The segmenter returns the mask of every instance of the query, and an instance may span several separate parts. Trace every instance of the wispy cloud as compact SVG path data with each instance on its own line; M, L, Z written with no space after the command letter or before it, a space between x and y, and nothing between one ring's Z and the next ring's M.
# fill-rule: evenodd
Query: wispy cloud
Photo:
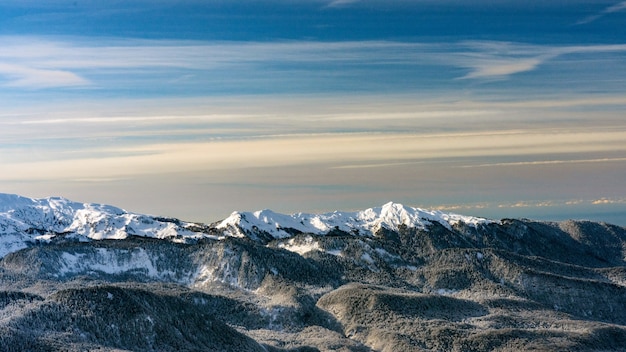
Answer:
M43 177L118 177L126 175L155 174L162 172L164 165L181 172L250 168L255 167L278 167L304 165L325 165L328 169L334 166L357 165L376 167L386 163L386 167L408 165L421 161L453 160L460 158L520 156L553 153L618 152L626 151L626 132L600 132L594 133L538 133L500 134L488 133L468 135L461 134L453 138L448 135L427 135L392 133L360 133L298 134L239 139L220 139L189 142L185 138L168 141L153 140L139 144L135 141L111 143L105 139L105 147L87 138L85 149L75 154L67 154L69 150L46 151L43 160L33 161L18 153L10 160L11 156L3 156L7 171L0 175L0 179L37 179ZM35 170L50 170L45 176Z
M468 79L489 78L503 78L515 74L534 70L542 63L546 60L541 58L513 59L506 59L486 58L468 62L472 70L462 78Z
M359 2L361 0L331 0L327 5L328 8L344 7L345 6L355 3Z
M334 169L361 169L382 168L387 168L397 166L413 165L417 164L424 163L422 160L418 162L398 162L378 163L358 164L344 165L332 167Z
M606 8L601 11L600 12L587 17L581 20L576 23L578 25L587 24L597 20L609 14L626 10L626 1L622 1L622 2L617 3Z
M533 71L549 61L555 60L564 55L626 52L626 45L619 44L615 45L560 46L548 46L532 45L504 42L468 42L462 44L466 49L459 48L457 52L452 54L450 60L456 65L470 70L462 79L505 79L516 74Z
M219 42L115 39L104 40L95 45L83 38L67 38L54 40L29 37L0 37L0 76L5 78L4 86L27 88L47 88L77 86L146 88L153 91L158 87L162 91L184 86L188 92L192 89L214 89L240 91L256 90L265 92L269 90L302 91L327 91L337 89L347 90L408 89L424 78L414 73L427 66L439 67L442 72L453 72L458 75L458 67L467 72L457 77L466 80L483 80L506 79L521 73L534 71L547 62L569 54L626 53L626 45L552 46L530 45L502 42L425 43L376 41L332 42L299 41L285 42Z
M626 158L599 158L595 159L579 159L557 160L547 160L531 161L511 162L489 163L485 164L481 164L465 165L459 166L459 168L468 168L491 167L499 167L522 166L549 165L570 164L602 163L621 162L626 161Z
M10 87L29 88L71 87L90 85L89 81L72 72L66 70L52 69L42 69L17 65L8 64L0 62L0 76L4 76L7 81L3 84Z
M458 210L466 211L474 209L508 209L531 208L537 208L578 207L605 205L626 204L626 198L620 197L604 197L597 199L581 199L537 200L523 200L499 202L462 203L454 204L446 204L430 206L430 208L447 211L460 211Z

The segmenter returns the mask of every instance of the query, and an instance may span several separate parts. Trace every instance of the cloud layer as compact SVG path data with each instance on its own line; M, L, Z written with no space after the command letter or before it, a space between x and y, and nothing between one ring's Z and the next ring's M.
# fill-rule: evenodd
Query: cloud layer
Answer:
M253 42L133 39L111 38L94 41L84 37L0 36L0 102L4 106L0 116L0 185L15 192L35 196L58 194L87 201L81 194L94 195L93 201L107 202L112 189L132 205L161 196L184 203L193 197L196 210L201 199L220 200L208 213L224 212L260 206L288 212L282 206L311 211L298 206L303 198L328 210L367 203L368 207L391 199L413 205L464 204L488 204L492 208L527 208L554 203L554 199L584 199L587 206L619 205L626 167L626 127L624 123L626 68L626 44L529 44L501 41L324 41L308 40Z
M197 89L221 82L224 90L229 88L244 92L247 86L258 91L279 90L278 86L300 90L327 91L333 86L356 90L359 84L366 89L375 90L384 87L381 80L378 86L368 82L367 76L387 77L391 89L407 90L416 85L406 83L407 73L419 79L425 66L435 68L442 73L434 84L442 85L456 78L471 80L507 79L511 76L536 70L547 63L557 64L562 57L573 56L615 55L616 61L626 53L626 45L544 46L497 42L426 43L365 41L361 42L243 42L154 41L142 40L105 40L94 46L87 39L53 40L25 37L0 37L3 50L0 54L0 77L4 77L4 87L41 89L74 86L89 86L112 89L125 84L144 89L158 82L165 85L161 89L173 88Z

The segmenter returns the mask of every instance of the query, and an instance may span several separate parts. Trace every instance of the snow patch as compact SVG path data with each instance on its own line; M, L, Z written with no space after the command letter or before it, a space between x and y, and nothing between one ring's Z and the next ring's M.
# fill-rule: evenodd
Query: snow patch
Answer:
M243 289L239 283L238 269L227 260L225 260L218 266L200 265L195 274L191 276L190 283L192 286L201 288L210 284L216 282Z
M436 294L441 295L447 296L452 295L458 292L458 290L454 290L450 289L440 288L435 291Z
M0 238L0 258L5 256L10 253L16 252L20 250L28 247L27 243L30 242L28 238L20 234L14 234L2 234Z
M376 263L375 262L371 256L370 257L369 253L363 253L361 256L361 260L362 260L372 265Z
M324 252L334 256L338 256L341 257L343 256L342 251L341 249L334 249L332 250L325 250Z
M99 248L94 253L73 253L65 252L61 254L57 276L64 276L71 274L90 272L99 272L107 274L116 275L129 273L132 274L142 274L155 279L173 281L186 284L188 280L179 280L174 272L166 270L159 270L154 263L155 259L150 256L143 248L137 248L130 250L118 250Z
M194 276L194 284L195 286L200 287L204 286L213 281L215 281L215 275L214 277L215 268L210 267L205 265L199 267L195 275Z
M320 251L319 243L313 240L312 236L307 236L303 242L296 242L294 238L289 239L287 242L282 242L278 244L278 247L298 254L302 256L303 255L312 251Z
M56 235L50 234L46 234L44 235L37 236L36 235L35 240L43 242L50 243L55 236Z
M402 259L400 256L389 253L389 252L382 248L375 248L375 250L380 257L387 259L397 260L401 260Z

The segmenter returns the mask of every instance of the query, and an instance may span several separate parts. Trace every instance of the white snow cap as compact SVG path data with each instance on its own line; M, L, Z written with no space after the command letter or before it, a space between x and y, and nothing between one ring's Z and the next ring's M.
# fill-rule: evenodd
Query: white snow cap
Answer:
M14 195L0 193L0 257L26 247L28 242L41 241L48 241L57 234L62 233L78 236L84 240L95 239L124 239L131 235L164 239L196 238L208 236L186 229L191 224L180 221L165 221L151 216L131 213L116 207L105 205L74 202L60 197L54 197L35 199Z
M279 214L267 209L254 212L235 212L216 226L219 229L223 229L227 235L241 237L245 236L245 231L256 231L265 232L276 238L285 238L291 236L290 232L285 230L292 229L304 233L309 233L319 235L324 235L335 229L350 233L365 235L372 235L381 228L397 231L400 225L404 225L410 228L424 228L433 222L437 222L450 229L452 225L462 222L472 226L493 222L487 219L448 213L444 213L440 211L408 207L398 203L389 202L381 206L355 212L342 212L336 211L331 213L319 214L296 213L291 215Z
M289 215L281 214L268 210L252 212L235 212L215 226L224 234L218 236L207 233L193 231L203 225L127 212L122 209L107 205L74 202L60 197L54 197L35 199L14 195L0 193L0 258L7 254L27 247L29 243L40 241L49 241L58 234L67 234L80 240L123 239L134 235L183 242L193 239L206 238L221 239L225 236L241 237L257 233L266 233L275 238L283 238L292 237L293 231L318 235L324 235L336 229L357 235L372 235L381 228L396 230L402 225L413 228L424 228L433 222L437 222L448 228L459 221L474 226L491 222L485 219L407 207L400 204L391 202L382 206L355 212L335 212L323 214L312 214L300 213Z

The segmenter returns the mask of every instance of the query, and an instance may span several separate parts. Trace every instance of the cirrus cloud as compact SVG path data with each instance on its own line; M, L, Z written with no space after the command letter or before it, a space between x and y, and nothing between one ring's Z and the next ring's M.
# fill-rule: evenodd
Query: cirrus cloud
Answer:
M626 51L626 45L589 45L567 46L533 45L505 42L424 43L387 41L320 42L314 41L270 42L221 42L166 40L108 39L94 45L83 38L46 39L29 37L0 37L0 76L5 77L5 86L20 88L48 88L92 85L96 87L132 87L137 91L158 89L164 92L171 88L202 89L219 86L220 90L246 91L253 89L264 92L284 89L290 93L296 91L368 90L409 89L422 78L418 73L426 67L438 67L443 74L441 84L447 83L443 77L457 75L456 79L485 81L509 79L516 75L536 70L548 62L555 62L565 55L620 55ZM464 74L459 75L459 68L465 70ZM577 66L577 72L585 67Z
M57 69L44 69L7 64L0 62L0 76L4 76L6 81L4 85L9 87L30 88L70 87L83 86L89 85L91 83L82 77L70 71Z
M576 24L579 25L587 24L597 20L609 14L626 10L626 1L623 1L607 7L598 13L589 16L577 22Z

